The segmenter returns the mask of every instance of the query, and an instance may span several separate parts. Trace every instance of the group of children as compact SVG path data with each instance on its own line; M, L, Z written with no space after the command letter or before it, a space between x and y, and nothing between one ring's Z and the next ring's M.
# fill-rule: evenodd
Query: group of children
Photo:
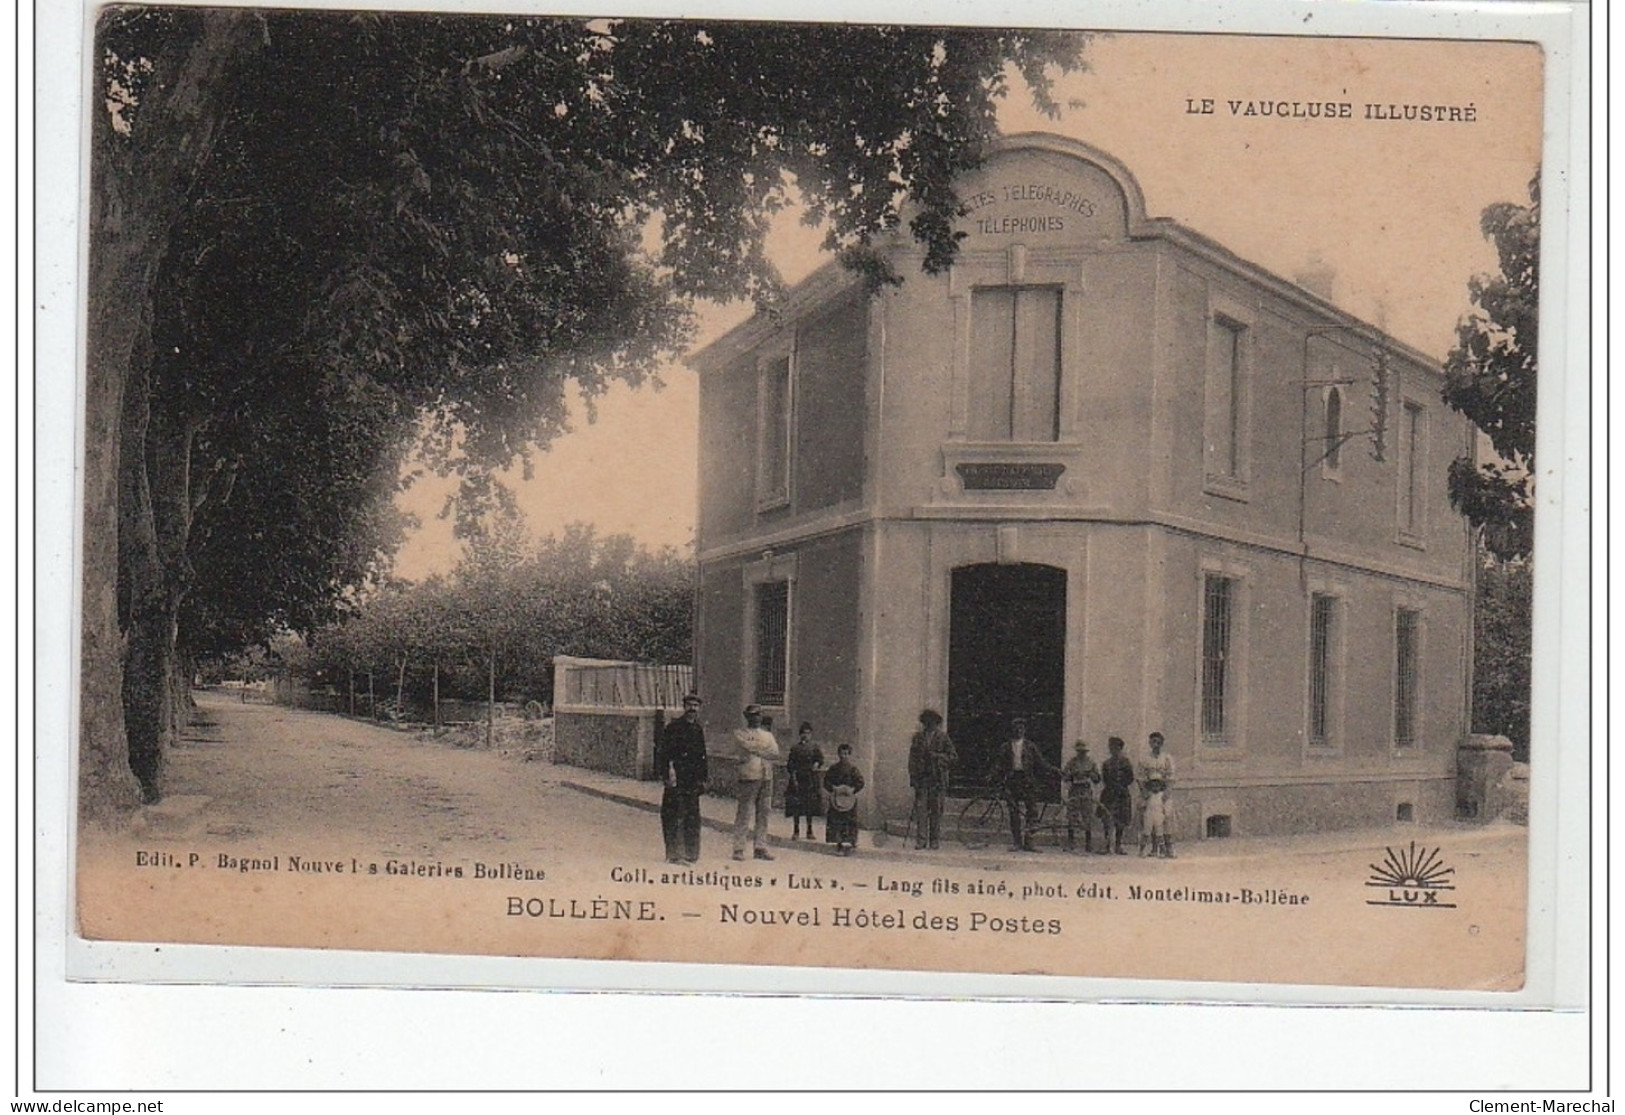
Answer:
M1149 736L1150 753L1137 772L1120 737L1109 738L1109 756L1097 766L1082 739L1059 772L1065 801L1066 848L1075 851L1077 830L1082 828L1084 852L1094 851L1093 830L1097 813L1103 830L1099 854L1124 854L1123 837L1135 813L1131 788L1138 784L1141 796L1141 853L1173 858L1167 794L1174 776L1172 759L1164 753L1161 732ZM803 722L786 757L785 816L792 821L792 840L815 840L814 818L825 818L825 841L844 857L855 852L858 836L856 799L866 783L851 759L853 747L841 743L835 763L827 767L810 722ZM661 812L669 862L697 861L700 823L698 801L707 781L703 730L698 725L699 697L692 693L684 699L685 716L666 727L655 761L667 784ZM779 756L770 717L753 704L744 710L746 727L734 733L742 758L734 859L744 859L746 848L754 844L754 858L768 860L766 814L771 795L771 762ZM924 814L917 845L936 847L941 811L952 747L941 727L941 715L926 709L911 751L911 780L916 790L916 821ZM1003 762L1015 845L1031 851L1031 829L1036 820L1030 784L1047 764L1038 748L1025 745L1025 721L1016 721L1015 741L1005 745Z
M826 769L824 755L813 739L814 727L810 722L803 722L786 758L785 814L792 822L792 839L800 839L804 822L808 841L816 839L812 822L817 817L825 817L825 843L834 844L839 855L850 855L856 848L858 833L855 796L865 787L863 777L851 760L852 747L847 744L838 745L836 762ZM764 726L772 730L769 719Z
M1174 859L1167 795L1174 776L1173 761L1164 751L1164 736L1154 731L1148 738L1150 752L1137 771L1121 738L1111 737L1108 742L1109 756L1098 765L1090 756L1085 740L1074 744L1075 755L1059 770L1066 808L1066 850L1076 850L1078 829L1082 831L1084 852L1095 852L1093 831L1098 814L1102 839L1098 854L1126 854L1122 840L1134 817L1134 786L1139 786L1141 823L1139 854ZM864 786L862 775L850 761L851 746L840 745L837 764L825 770L823 753L813 741L813 724L804 721L787 757L788 781L785 796L785 814L792 822L792 839L800 839L804 822L807 840L814 840L813 818L826 816L826 843L836 844L839 854L850 854L858 840L854 797ZM940 717L929 710L922 714L922 727L928 732L941 723ZM916 846L927 847L927 836L922 828ZM937 845L933 827L929 846ZM1099 787L1099 808L1094 798ZM771 731L771 719L763 723Z
M1142 761L1138 772L1124 753L1126 745L1120 737L1108 739L1109 755L1099 766L1089 756L1087 742L1080 740L1074 744L1075 754L1061 769L1061 779L1066 805L1066 846L1069 851L1076 848L1076 830L1082 828L1085 852L1093 851L1092 830L1097 811L1101 821L1103 842L1099 854L1125 854L1121 840L1133 817L1132 787L1138 782L1142 796L1140 854L1174 859L1169 828L1170 814L1167 795L1174 776L1173 759L1163 751L1164 738L1160 732L1151 733L1148 740L1150 755ZM1094 788L1100 788L1098 811L1095 803Z

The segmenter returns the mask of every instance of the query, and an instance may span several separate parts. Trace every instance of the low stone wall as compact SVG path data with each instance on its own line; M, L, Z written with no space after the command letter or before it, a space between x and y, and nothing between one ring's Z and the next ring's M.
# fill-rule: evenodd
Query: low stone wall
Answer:
M1218 787L1176 787L1171 796L1173 837L1182 841L1229 837L1285 836L1384 826L1405 822L1436 824L1450 821L1455 815L1455 782L1448 776L1412 780Z
M1454 817L1454 781L1446 776L1396 781L1347 782L1331 784L1240 787L1226 790L1188 790L1189 806L1180 809L1177 816L1181 839L1206 839L1210 818L1228 816L1231 836L1291 835L1385 826L1400 822L1440 824Z
M553 761L630 778L646 780L653 778L653 752L656 710L627 710L618 712L559 711L555 713Z

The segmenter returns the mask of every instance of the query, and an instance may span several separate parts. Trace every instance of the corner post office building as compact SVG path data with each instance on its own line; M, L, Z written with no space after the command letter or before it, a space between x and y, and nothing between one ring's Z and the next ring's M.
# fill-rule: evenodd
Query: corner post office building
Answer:
M900 237L887 248L904 283L870 295L859 278L832 264L793 288L779 313L757 315L692 358L700 377L700 506L696 668L714 748L722 748L745 703L766 705L783 744L809 719L827 756L848 741L869 785L860 800L865 825L901 821L911 809L906 753L921 708L940 709L961 756L956 781L985 784L1015 715L1056 765L1083 739L1098 762L1114 735L1139 759L1150 731L1162 731L1177 765L1175 834L1184 837L1286 833L1452 816L1456 749L1467 729L1473 554L1468 528L1446 499L1446 465L1475 444L1468 422L1441 405L1439 365L1303 288L1166 219L1149 219L1133 175L1110 156L1069 139L1030 133L1005 138L960 186L965 240L949 274L924 275L921 249ZM1386 437L1376 460L1377 411Z

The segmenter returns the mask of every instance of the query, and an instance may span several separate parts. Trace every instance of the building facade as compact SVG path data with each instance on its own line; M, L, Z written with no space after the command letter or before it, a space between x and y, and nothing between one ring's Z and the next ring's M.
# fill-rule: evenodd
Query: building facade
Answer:
M746 702L768 707L785 742L802 719L814 722L827 753L850 741L870 786L861 803L868 826L908 815L907 747L921 708L939 708L962 756L956 779L984 783L1014 715L1056 763L1082 738L1099 758L1117 735L1137 758L1150 731L1162 731L1178 767L1175 834L1185 837L1296 832L1453 815L1455 753L1467 730L1473 559L1470 532L1446 499L1446 464L1475 445L1470 424L1441 404L1438 364L1306 290L1167 220L1149 219L1135 179L1110 156L1070 140L1034 133L1006 138L959 189L968 209L959 257L946 275L924 275L920 248L901 239L889 248L904 283L870 295L858 278L831 264L793 289L779 313L758 315L692 358L700 376L700 502L696 669L712 740L724 741Z

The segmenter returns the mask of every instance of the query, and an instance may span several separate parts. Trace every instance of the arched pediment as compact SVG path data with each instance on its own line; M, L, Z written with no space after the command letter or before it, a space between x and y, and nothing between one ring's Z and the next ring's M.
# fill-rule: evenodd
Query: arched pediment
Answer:
M1117 159L1082 142L1046 133L1023 133L998 139L982 166L962 177L957 188L967 212L958 225L966 235L962 247L972 251L1001 249L1018 242L1035 248L1078 246L1139 235L1146 221L1143 194L1131 173Z

